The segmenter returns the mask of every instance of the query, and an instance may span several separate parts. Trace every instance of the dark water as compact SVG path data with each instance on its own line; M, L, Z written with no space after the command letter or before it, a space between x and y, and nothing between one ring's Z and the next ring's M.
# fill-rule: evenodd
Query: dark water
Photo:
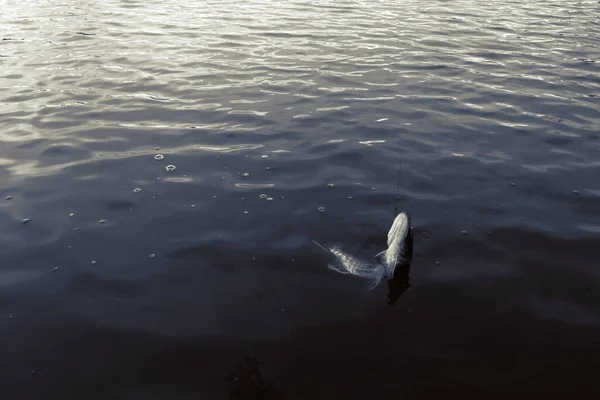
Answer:
M600 4L596 1L235 1L2 1L0 10L0 398L6 399L227 399L233 384L222 377L245 355L263 361L262 376L289 399L420 399L460 396L464 398L596 398L600 393L600 50ZM327 260L310 239L343 243L344 249L366 258L382 250L393 218L397 175L402 160L399 207L412 213L415 237L409 289L392 306L386 303L387 284L367 292L365 282L326 269Z

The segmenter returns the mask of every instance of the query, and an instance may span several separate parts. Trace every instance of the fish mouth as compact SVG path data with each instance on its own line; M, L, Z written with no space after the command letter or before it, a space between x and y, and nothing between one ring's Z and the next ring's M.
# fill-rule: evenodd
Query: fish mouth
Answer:
M406 211L403 211L397 214L396 218L400 217L398 216L403 216L407 223L408 227L412 229L412 225L411 218L410 214Z

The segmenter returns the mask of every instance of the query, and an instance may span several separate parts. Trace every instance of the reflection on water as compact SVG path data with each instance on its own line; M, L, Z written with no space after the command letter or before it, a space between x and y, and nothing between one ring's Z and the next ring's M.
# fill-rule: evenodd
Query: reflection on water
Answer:
M229 391L220 375L245 354L256 355L288 398L431 398L440 396L487 397L490 386L506 396L598 397L595 360L600 359L600 273L597 267L599 237L600 64L598 3L594 0L388 1L213 0L196 2L178 0L36 1L0 0L0 385L9 399L223 398ZM337 238L346 247L370 255L381 251L394 205L400 157L403 161L398 203L412 215L415 228L413 260L371 293L359 282L327 271L310 238Z
M285 400L286 398L283 394L275 389L273 385L265 382L259 370L260 364L256 357L244 357L236 362L231 372L225 375L225 381L231 385L230 399L235 400Z
M410 263L397 268L394 275L393 279L388 280L387 283L389 292L386 301L391 305L395 304L402 295L411 287L410 280Z

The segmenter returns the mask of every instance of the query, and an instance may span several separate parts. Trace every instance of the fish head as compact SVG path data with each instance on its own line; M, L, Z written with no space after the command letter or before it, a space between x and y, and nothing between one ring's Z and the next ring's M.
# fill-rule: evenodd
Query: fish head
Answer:
M412 227L410 214L407 212L400 212L396 217L388 233L388 246L391 246L394 241L403 241L408 235Z
M398 221L399 225L408 228L412 228L411 219L411 217L409 213L405 211L399 213L396 217L394 224Z

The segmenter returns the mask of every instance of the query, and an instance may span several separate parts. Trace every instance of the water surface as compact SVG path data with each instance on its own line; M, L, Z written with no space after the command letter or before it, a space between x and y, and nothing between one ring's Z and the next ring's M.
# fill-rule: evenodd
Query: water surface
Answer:
M427 398L458 395L468 398L544 397L597 398L600 349L600 99L600 4L596 1L272 1L15 1L1 0L0 25L0 386L5 399L227 399L230 388L222 377L245 354L265 362L263 371L289 399ZM341 242L345 250L366 258L382 250L393 218L399 169L399 208L411 212L415 231L411 286L393 306L386 304L387 284L367 292L365 282L327 270L327 259L310 241Z

